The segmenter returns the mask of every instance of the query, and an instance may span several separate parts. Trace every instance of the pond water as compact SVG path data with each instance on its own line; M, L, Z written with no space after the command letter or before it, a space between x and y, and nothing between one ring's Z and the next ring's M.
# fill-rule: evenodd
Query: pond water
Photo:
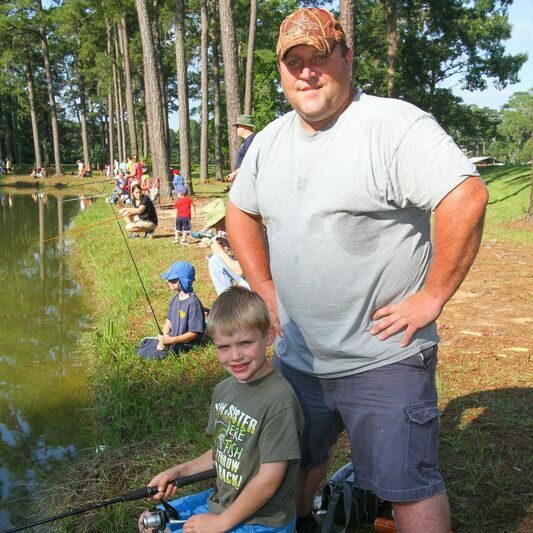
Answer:
M88 315L82 301L82 290L66 261L70 246L67 238L45 241L66 231L80 207L80 202L66 196L55 196L35 193L5 194L0 190L0 500L0 530L27 522L27 505L43 488L42 482L65 461L75 459L83 449L95 447L94 425L84 375L84 363L77 350L78 335L88 324Z

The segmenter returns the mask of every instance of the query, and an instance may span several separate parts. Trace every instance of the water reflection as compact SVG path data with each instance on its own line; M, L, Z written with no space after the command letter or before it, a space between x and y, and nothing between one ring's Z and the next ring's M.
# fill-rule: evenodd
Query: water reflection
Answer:
M81 300L81 289L65 262L65 253L69 253L69 239L61 238L48 242L43 241L62 234L80 207L78 202L62 202L63 198L49 195L4 195L0 194L0 240L2 247L0 258L0 321L2 325L0 339L0 529L11 526L18 521L29 496L37 490L38 482L62 462L76 456L80 450L93 444L91 416L87 412L88 396L84 381L83 362L76 351L76 341L87 320Z

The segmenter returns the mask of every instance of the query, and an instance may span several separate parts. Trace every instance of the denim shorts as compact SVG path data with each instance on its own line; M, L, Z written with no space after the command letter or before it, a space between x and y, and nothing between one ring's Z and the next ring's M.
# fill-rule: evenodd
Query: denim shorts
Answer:
M394 502L418 501L445 492L444 481L438 469L437 453L438 449L439 411L437 407L437 393L435 383L435 373L437 362L437 347L433 346L402 361L349 376L331 379L323 379L296 371L275 357L273 362L293 387L300 401L306 419L302 441L301 468L312 469L328 461L330 450L343 430L347 431L358 484L361 488L372 490L378 497Z
M190 218L178 216L177 218L176 216L175 227L176 231L191 231L191 220Z
M175 508L179 514L181 519L186 520L193 515L209 513L207 502L209 495L213 492L213 488L203 492L183 497L169 502L171 506ZM293 533L295 528L296 517L286 525L281 527L271 527L255 524L248 524L242 523L229 530L228 533ZM165 532L180 532L183 528L183 524L176 524L166 528ZM143 532L147 532L142 525L142 518L145 513L139 518L139 531Z

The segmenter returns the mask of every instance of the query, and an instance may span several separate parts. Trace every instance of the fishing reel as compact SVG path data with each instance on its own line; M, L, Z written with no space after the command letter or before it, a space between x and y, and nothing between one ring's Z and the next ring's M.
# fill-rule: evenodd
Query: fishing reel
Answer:
M167 525L172 524L170 525L184 524L187 520L182 520L178 512L164 500L160 500L160 504L164 507L161 510L158 506L150 508L149 512L143 516L142 520L144 528L151 529L153 533L164 532Z

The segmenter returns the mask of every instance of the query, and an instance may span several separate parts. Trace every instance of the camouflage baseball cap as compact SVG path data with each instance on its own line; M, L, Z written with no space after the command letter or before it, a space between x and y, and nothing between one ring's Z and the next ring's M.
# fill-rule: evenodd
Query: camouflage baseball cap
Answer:
M297 10L285 18L280 27L279 35L276 50L278 61L282 60L290 48L300 45L309 45L326 54L331 53L335 43L340 43L346 46L346 36L340 24L330 12L324 9L316 8L302 8Z

